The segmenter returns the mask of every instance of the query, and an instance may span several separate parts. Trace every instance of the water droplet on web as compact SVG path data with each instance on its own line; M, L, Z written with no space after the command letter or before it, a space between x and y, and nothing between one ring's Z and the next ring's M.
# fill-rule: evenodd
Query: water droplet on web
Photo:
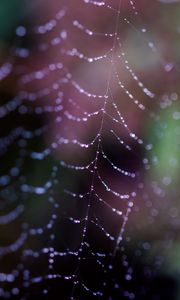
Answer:
M173 111L173 119L175 120L179 120L180 118L180 112L179 111L175 111L174 113Z
M169 72L173 69L174 65L173 63L167 63L169 64L165 64L164 67L165 71L168 72Z
M22 37L26 35L27 31L25 27L24 26L20 26L16 28L16 34L17 36Z

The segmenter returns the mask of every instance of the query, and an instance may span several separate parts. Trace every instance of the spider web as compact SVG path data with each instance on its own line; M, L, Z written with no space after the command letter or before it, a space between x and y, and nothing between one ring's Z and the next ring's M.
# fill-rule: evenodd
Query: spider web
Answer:
M173 68L172 64L163 59L147 28L143 25L142 14L138 9L142 1L118 1L70 0L59 3L47 1L47 8L43 8L43 3L35 1L31 5L31 10L35 20L33 26L27 27L23 25L16 28L16 45L11 50L7 61L2 64L0 70L0 78L3 83L12 73L18 80L14 98L10 98L14 91L9 91L8 98L0 108L0 115L3 132L0 145L2 164L0 180L1 190L1 214L0 219L2 242L0 249L1 263L0 281L1 285L0 294L2 298L33 299L40 298L57 299L146 299L146 282L156 275L155 265L147 266L144 272L138 264L138 260L151 246L145 237L135 238L142 226L147 227L153 223L158 213L157 205L158 199L163 199L166 194L165 186L170 184L171 178L167 176L153 181L149 175L158 159L154 149L155 142L147 134L145 125L160 124L160 111L177 101L177 94L173 91L158 95L158 80L154 66L151 71L150 64L161 69L162 74L167 74ZM35 42L32 47L24 47L21 42L29 34ZM146 55L144 66L140 56ZM178 120L178 112L174 118Z

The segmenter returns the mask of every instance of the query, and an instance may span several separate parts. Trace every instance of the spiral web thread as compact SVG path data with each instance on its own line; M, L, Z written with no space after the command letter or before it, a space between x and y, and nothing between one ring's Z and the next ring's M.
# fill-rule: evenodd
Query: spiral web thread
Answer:
M5 232L8 227L13 233L13 241L0 247L1 258L15 257L12 264L7 269L3 266L0 276L1 287L0 294L4 299L16 296L26 299L32 295L52 295L53 283L67 282L67 286L62 293L62 299L105 299L108 295L115 299L120 296L130 299L135 299L135 293L126 286L133 278L133 266L131 266L125 253L125 245L131 238L125 234L128 221L143 192L146 175L151 167L151 163L146 156L148 151L152 151L154 145L145 141L132 127L133 123L126 111L132 109L142 120L147 119L151 122L159 122L159 116L154 111L161 98L146 85L130 64L121 31L130 28L143 39L148 53L154 57L159 55L154 43L150 41L145 27L135 27L135 22L140 19L135 1L108 1L78 0L75 6L71 0L63 4L54 17L30 29L38 41L35 51L21 47L14 48L10 58L0 67L0 81L4 80L12 73L18 74L19 90L14 98L8 101L0 107L0 119L6 123L12 115L15 120L15 127L10 129L6 136L1 137L1 157L6 157L10 148L15 150L15 158L11 165L0 177L2 203L1 208L0 224ZM28 71L25 60L30 59L33 51L44 58L45 66ZM107 17L107 23L113 24L110 32L98 32L101 15ZM128 158L133 157L139 163L126 164L112 155L114 147L119 158L123 152ZM82 14L73 8L78 5L92 17L92 22ZM20 38L27 34L25 27L21 26L15 31ZM34 115L43 120L43 125L37 126L31 123ZM168 66L161 58L159 62L166 73ZM100 54L96 43L102 40L103 48ZM132 21L128 17L124 17L126 5ZM163 195L163 189L156 187L156 192ZM18 57L21 63L17 66L14 61ZM171 101L176 100L176 94L171 94ZM114 271L118 262L120 271ZM46 162L48 171L43 171ZM35 267L40 260L40 269ZM85 78L89 71L91 77ZM95 73L100 69L100 75ZM37 206L37 211L32 210ZM92 55L87 54L91 51Z

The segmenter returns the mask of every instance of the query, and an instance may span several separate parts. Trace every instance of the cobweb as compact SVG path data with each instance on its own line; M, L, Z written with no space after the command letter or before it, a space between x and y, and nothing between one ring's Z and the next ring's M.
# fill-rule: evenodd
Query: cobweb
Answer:
M171 157L168 174L159 174L159 158L155 148L156 140L148 134L149 128L157 127L157 139L163 140L163 135L166 130L166 121L161 123L161 112L174 105L178 97L177 92L170 87L169 73L173 68L173 62L163 58L155 33L145 25L148 4L142 1L122 0L102 1L86 0L50 1L31 1L28 14L34 20L30 27L25 20L16 29L15 41L0 69L0 77L2 84L12 76L17 81L14 90L9 90L0 107L1 130L3 128L0 140L1 168L0 182L1 188L0 216L1 236L0 256L1 260L0 275L1 286L0 291L1 298L16 299L148 299L148 284L156 275L162 257L154 262L145 262L143 266L138 262L143 260L152 246L148 233L156 223L162 204L162 210L169 205L166 195L166 186L170 192L171 174L171 166L176 165L176 157ZM32 40L31 46L25 41L29 35ZM174 119L179 120L179 112L174 112ZM160 7L166 4L159 3L151 7Z

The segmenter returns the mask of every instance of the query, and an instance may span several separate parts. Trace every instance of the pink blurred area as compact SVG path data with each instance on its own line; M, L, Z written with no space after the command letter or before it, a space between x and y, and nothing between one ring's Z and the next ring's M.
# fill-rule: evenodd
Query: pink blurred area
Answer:
M119 1L114 1L104 6L99 7L94 5L90 5L82 1L70 1L59 4L59 1L48 1L47 4L42 3L39 10L41 14L38 13L34 21L36 30L36 39L38 47L31 54L27 61L28 72L23 79L23 87L31 93L40 94L47 93L47 97L37 97L36 106L50 106L59 111L56 123L54 120L54 114L49 114L47 118L49 125L49 133L46 137L47 143L54 141L56 136L60 135L68 138L89 141L94 137L99 125L97 121L98 114L91 118L89 122L84 122L84 126L77 122L72 125L72 117L85 118L90 114L97 112L102 115L101 106L106 93L108 78L110 77L111 91L112 98L118 105L126 122L128 119L128 127L139 135L143 134L142 129L142 125L145 121L146 116L143 110L138 109L137 105L133 103L134 99L144 106L147 110L151 107L157 104L158 99L150 99L143 93L142 89L138 88L130 73L127 72L125 61L128 59L130 68L135 66L137 70L137 75L145 84L149 81L148 79L162 73L160 81L157 87L152 83L148 87L154 93L159 93L161 88L161 82L166 80L166 75L162 71L162 54L163 49L159 49L153 53L148 44L147 35L143 36L143 32L135 32L141 30L141 27L138 28L134 27L133 22L129 24L128 19L137 18L141 22L137 11L142 10L145 17L144 22L147 21L149 26L153 26L153 20L150 9L143 1L136 1L136 7L133 1L122 2L119 35L119 45L113 54L114 68L116 68L117 74L112 76L108 75L116 69L110 71L110 62L112 54L113 36L107 36L103 34L113 34L115 26L115 15ZM126 130L123 127L120 129L122 137L129 141L129 137ZM61 121L61 100L63 102L65 117L61 123L57 120ZM108 114L114 117L114 109L108 106ZM133 91L133 100L128 97L126 90ZM133 45L130 38L133 34L138 44ZM153 8L158 11L158 6L155 1L151 5L151 9ZM141 67L141 63L138 51L141 51L141 56L144 56ZM75 25L78 19L78 24L83 24L82 30ZM124 52L130 55L128 58L121 56ZM124 88L121 88L117 81L121 83ZM87 30L94 34L87 34ZM148 64L148 55L151 61ZM90 97L95 94L97 97ZM135 52L132 50L135 46ZM87 60L94 60L91 62Z

